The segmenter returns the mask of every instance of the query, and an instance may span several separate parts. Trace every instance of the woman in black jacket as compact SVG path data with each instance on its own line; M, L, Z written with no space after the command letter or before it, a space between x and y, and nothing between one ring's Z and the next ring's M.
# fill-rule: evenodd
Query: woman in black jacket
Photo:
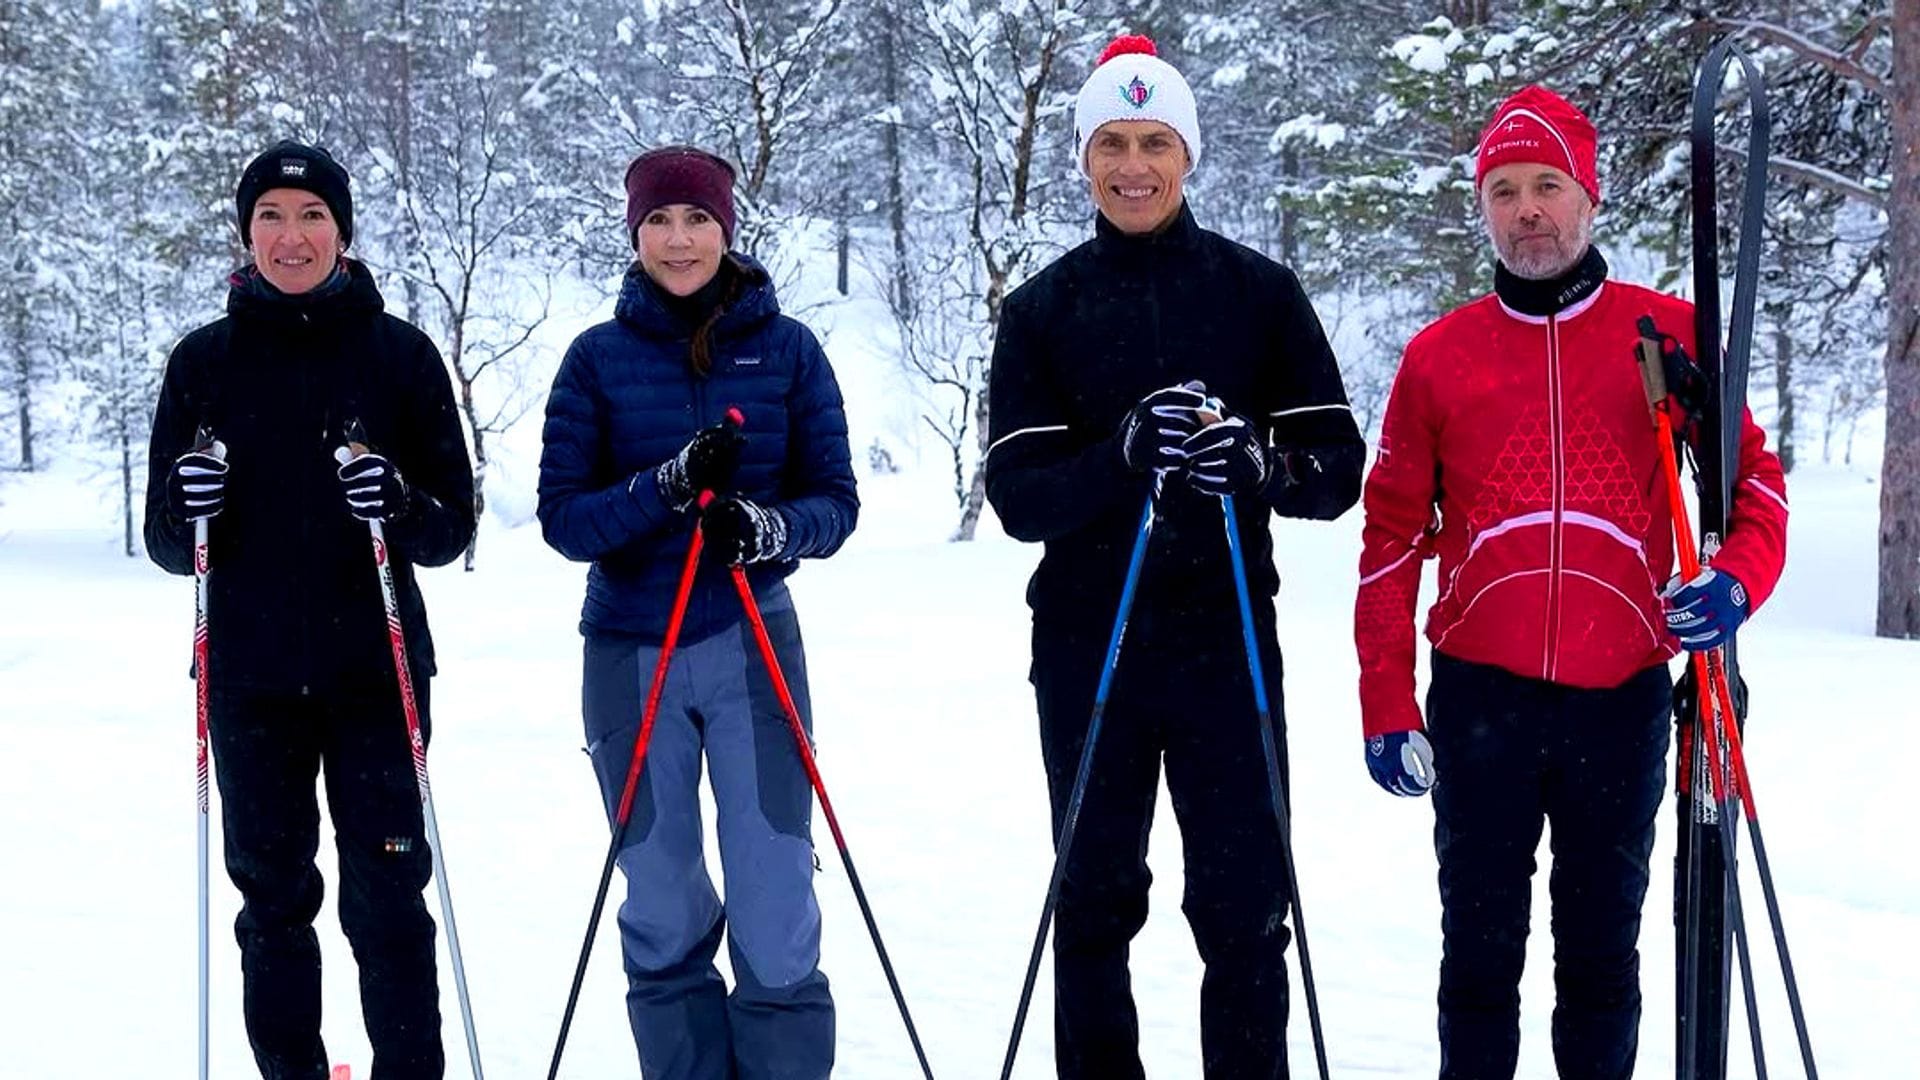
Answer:
M315 782L322 764L340 864L340 920L359 964L361 995L376 1077L433 1079L443 1074L432 920L421 897L432 867L366 521L383 520L423 731L428 727L428 679L435 671L433 647L412 567L444 565L462 554L475 530L471 468L447 373L434 346L421 331L388 314L368 269L344 257L354 226L347 173L323 149L282 141L251 162L237 186L238 224L253 261L230 277L226 316L187 335L169 359L151 433L145 535L150 558L169 573L192 574L194 522L211 518L208 617L209 737L221 799L226 867L244 902L235 930L242 951L246 1030L264 1077L325 1080L330 1064L320 1037L320 956L312 923L322 903ZM353 424L372 452L342 467L333 457Z

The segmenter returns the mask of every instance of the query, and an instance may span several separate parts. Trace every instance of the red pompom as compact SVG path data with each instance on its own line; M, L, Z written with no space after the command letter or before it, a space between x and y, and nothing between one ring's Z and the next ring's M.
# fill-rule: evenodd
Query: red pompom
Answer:
M1157 47L1150 37L1142 35L1123 35L1113 40L1100 55L1095 67L1102 65L1114 57L1129 54L1138 54L1157 57Z

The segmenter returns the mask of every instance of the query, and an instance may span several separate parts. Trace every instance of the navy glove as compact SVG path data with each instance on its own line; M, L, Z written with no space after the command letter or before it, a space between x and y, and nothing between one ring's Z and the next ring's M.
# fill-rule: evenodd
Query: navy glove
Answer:
M388 459L378 453L365 453L341 463L337 471L349 512L362 521L387 521L402 518L408 505L409 490L399 472Z
M676 455L655 469L655 478L662 497L675 511L685 511L703 491L725 492L731 488L746 440L736 423L724 422L701 430Z
M1366 741L1366 762L1371 775L1377 784L1390 793L1412 798L1426 794L1435 782L1432 745L1423 730L1416 729L1373 736Z
M1185 440L1181 448L1186 457L1186 476L1190 485L1202 493L1220 496L1253 493L1263 489L1272 472L1273 460L1259 433L1242 417L1228 416L1208 425Z
M1186 464L1182 447L1185 441L1204 426L1199 412L1207 403L1203 383L1190 381L1182 385L1164 388L1147 395L1129 413L1121 428L1122 450L1127 466L1138 473L1153 470L1176 470Z
M167 490L169 508L175 517L185 521L208 519L218 515L224 508L225 488L228 466L223 457L224 449L216 443L206 449L198 449L177 458L168 475Z
M1708 651L1724 645L1734 634L1750 613L1750 599L1743 585L1729 573L1709 568L1683 584L1677 574L1660 594L1665 606L1667 627L1688 651Z
M727 497L711 502L704 514L705 543L712 555L726 565L747 564L778 558L786 546L788 526L785 518L777 508L764 507L743 498Z

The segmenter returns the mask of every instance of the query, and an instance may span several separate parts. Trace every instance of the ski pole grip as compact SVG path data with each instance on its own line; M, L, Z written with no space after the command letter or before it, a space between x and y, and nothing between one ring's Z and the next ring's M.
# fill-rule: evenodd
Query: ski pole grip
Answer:
M1664 360L1660 339L1650 332L1652 328L1650 320L1643 319L1640 327L1642 335L1637 346L1638 364L1643 384L1648 397L1651 418L1658 427L1657 413L1664 407L1669 395L1665 380Z
M704 512L718 498L712 490L702 490L697 499L697 505L699 510Z
M348 421L344 428L345 445L336 449L334 457L339 464L344 465L357 458L371 452L371 448L367 443L364 428L357 418Z
M227 447L214 436L209 426L203 424L197 429L192 448L193 452L207 454L219 460L224 461L227 454Z
M744 413L736 404L727 408L723 417L723 422L734 429L743 428L745 420Z

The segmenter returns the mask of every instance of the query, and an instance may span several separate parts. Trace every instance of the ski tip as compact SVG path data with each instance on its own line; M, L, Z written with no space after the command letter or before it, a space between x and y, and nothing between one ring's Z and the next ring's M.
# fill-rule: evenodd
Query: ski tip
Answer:
M330 1075L330 1080L351 1080L351 1067L345 1063L333 1066Z

